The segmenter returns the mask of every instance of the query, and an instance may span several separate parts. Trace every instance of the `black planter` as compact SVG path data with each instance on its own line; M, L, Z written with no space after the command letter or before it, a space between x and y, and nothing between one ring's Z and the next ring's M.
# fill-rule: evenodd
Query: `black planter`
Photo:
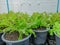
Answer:
M48 35L48 39L47 37L48 41L47 39L49 45L54 45L55 43L55 35L54 34L52 35L51 36L49 32Z
M1 37L3 33L0 33L0 45L4 45L6 44L2 41Z
M60 37L56 35L58 34L55 33L56 45L60 45Z
M34 35L31 35L30 40L30 45L32 43L33 45L34 41L33 43L34 37Z
M34 30L36 34L36 38L34 38L34 41L33 41L35 45L39 45L44 44L47 38L47 34L48 30L41 31L37 30Z
M6 44L7 45L29 45L29 38L32 36L30 35L27 37L21 40L15 41L9 41L4 39L4 36L5 34L2 35L2 39Z

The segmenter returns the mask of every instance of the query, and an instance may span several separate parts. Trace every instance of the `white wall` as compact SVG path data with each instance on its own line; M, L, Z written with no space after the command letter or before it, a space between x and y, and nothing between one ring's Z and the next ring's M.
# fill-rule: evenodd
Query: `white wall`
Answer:
M20 7L20 0L16 1L18 0L9 0L10 10L12 10L16 12L20 10L19 9L22 9L18 7Z
M31 13L36 11L41 12L45 12L43 11L50 12L56 12L57 6L57 0L18 0L20 1L14 0L13 1L11 0L9 0L9 2L12 1L12 2L8 4L10 4L12 10L16 11L14 12L18 11L27 12L31 14Z
M16 12L18 11L27 12L30 14L37 11L38 12L45 12L43 11L50 12L56 12L57 6L57 0L9 0L10 10L12 10ZM3 9L1 8L0 13L1 11L2 10L2 11L6 11L7 10L3 10L4 9L6 9L3 7L6 7L5 5L1 6L4 8ZM1 2L0 5L2 4ZM3 0L1 0L1 1L2 1Z
M0 13L6 12L7 14L7 11L6 0L0 0Z

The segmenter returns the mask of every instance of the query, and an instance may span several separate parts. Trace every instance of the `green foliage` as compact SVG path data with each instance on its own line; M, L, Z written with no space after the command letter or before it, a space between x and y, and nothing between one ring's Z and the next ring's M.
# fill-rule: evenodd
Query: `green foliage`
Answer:
M40 13L36 12L34 12L30 18L30 22L31 28L38 28L40 24Z
M29 36L27 35L33 34L36 38L36 36L32 29L29 28L28 23L29 25L28 19L29 21L29 15L26 13L18 13L20 12L15 13L11 11L11 12L8 13L10 14L1 14L0 17L1 17L0 20L0 27L4 26L3 27L4 29L3 30L4 33L7 33L9 30L9 33L11 33L15 31L18 31L19 32L19 36L18 40L19 40L23 39L23 35ZM2 29L0 29L0 33L1 31ZM4 28L5 26L7 28Z
M52 31L53 32L57 34L59 37L60 35L60 23L59 22L55 22L54 26L53 24L53 29L51 29ZM52 33L51 35L53 35Z
M54 26L56 22L60 22L60 13L51 13L50 16L50 25L51 27L52 25L52 29L49 31L50 35L53 35L54 31L55 30L51 30L55 27L53 27Z
M0 15L0 32L1 32L8 26L5 24L9 24L7 22L7 14L5 13L1 14Z
M18 31L19 33L19 38L17 39L21 40L23 36L24 35L29 36L27 35L33 34L36 38L36 36L32 29L35 28L42 27L42 26L47 28L51 26L52 26L52 29L49 31L50 35L53 35L54 32L58 33L56 34L60 36L60 32L59 34L60 30L59 31L60 27L60 13L55 13L47 14L46 12L42 13L35 12L31 15L33 16L29 16L29 14L21 12L15 12L17 13L10 11L8 15L7 13L0 14L0 32L8 33L6 32L10 31L8 32L11 33L15 31Z
M31 17L30 21L32 25L31 27L34 28L42 27L43 26L47 28L49 27L49 15L48 14L44 12L45 13L40 13L37 12L33 13L33 15Z
M41 13L40 22L40 28L42 26L48 28L49 28L49 22L50 24L49 19L49 15L45 12L43 13Z
M50 25L54 25L55 22L60 22L60 17L59 13L52 13L54 14L50 14Z

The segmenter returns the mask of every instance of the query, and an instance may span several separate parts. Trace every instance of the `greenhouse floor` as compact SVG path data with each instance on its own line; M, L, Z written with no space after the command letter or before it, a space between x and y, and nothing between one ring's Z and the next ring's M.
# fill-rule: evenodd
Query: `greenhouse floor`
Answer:
M56 45L56 41L54 40L48 40L43 44L39 44L42 45ZM37 44L32 44L32 43L31 41L29 45L35 45ZM4 44L0 44L1 45L6 45L5 42Z
M56 45L56 41L52 40L49 40L49 43L48 41L44 43L46 44L39 44L42 45ZM36 45L31 43L30 43L30 45Z
M45 43L47 44L40 44L43 45L57 45L55 44L51 44ZM32 45L36 45L34 44L29 44Z

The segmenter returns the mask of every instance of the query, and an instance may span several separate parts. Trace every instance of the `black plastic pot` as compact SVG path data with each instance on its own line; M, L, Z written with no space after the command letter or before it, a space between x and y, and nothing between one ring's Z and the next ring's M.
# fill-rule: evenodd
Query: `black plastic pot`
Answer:
M6 44L2 41L1 37L3 33L0 33L0 45L4 45Z
M47 37L48 41L47 39L49 45L54 45L55 43L55 35L54 34L52 35L51 36L49 32L48 35L48 39Z
M6 44L7 45L29 45L29 38L32 36L30 35L27 37L21 40L15 41L9 41L5 39L4 40L4 36L5 34L2 35L2 39Z
M33 45L34 35L31 35L30 40L30 45L32 43Z
M60 37L56 35L58 34L55 33L56 45L60 45Z
M44 44L47 38L47 34L48 30L42 30L44 31L40 30L42 31L38 30L34 30L36 34L36 38L34 38L34 41L33 41L35 45L39 45Z

